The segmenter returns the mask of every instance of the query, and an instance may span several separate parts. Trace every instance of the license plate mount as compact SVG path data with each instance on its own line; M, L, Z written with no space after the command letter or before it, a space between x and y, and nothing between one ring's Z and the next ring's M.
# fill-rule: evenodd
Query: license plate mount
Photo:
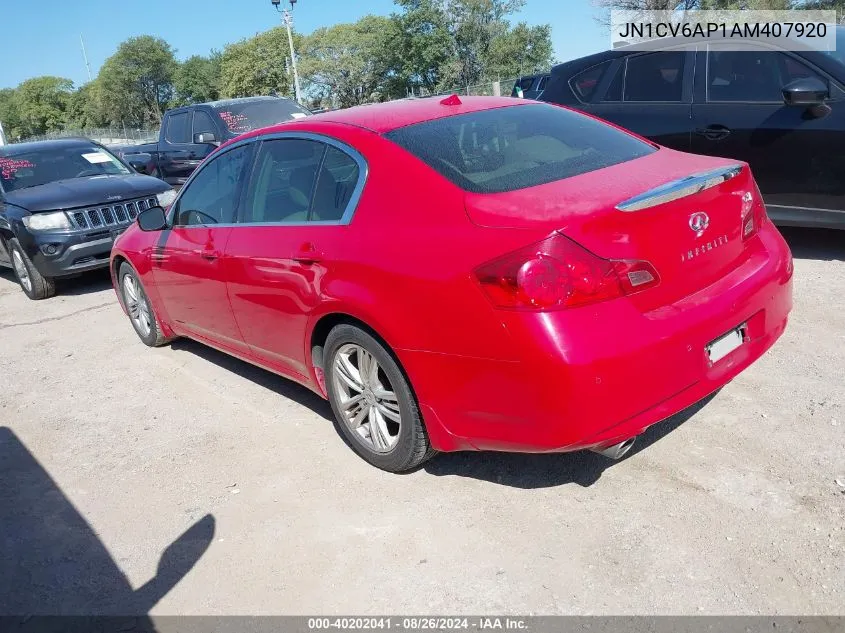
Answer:
M714 364L727 356L737 349L742 346L746 339L747 324L744 323L735 328L706 345L705 350L711 364Z

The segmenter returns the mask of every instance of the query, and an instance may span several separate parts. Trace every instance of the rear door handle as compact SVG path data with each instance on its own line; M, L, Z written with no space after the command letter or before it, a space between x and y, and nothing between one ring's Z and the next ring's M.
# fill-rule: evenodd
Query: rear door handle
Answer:
M322 257L313 243L308 242L301 245L299 250L292 258L294 261L304 265L312 265L321 261Z
M218 251L209 249L198 249L193 251L195 255L198 255L207 260L214 260L219 258L220 254Z
M731 134L731 129L723 125L711 125L704 128L699 128L695 130L695 133L709 140L721 140L727 137Z

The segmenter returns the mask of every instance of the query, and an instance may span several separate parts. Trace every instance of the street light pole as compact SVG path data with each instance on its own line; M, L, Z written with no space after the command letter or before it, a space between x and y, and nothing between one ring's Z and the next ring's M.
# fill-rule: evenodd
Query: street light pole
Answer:
M289 0L291 9L279 10L280 0L271 0L271 3L282 15L283 22L286 27L290 51L292 70L293 70L295 95L296 101L301 104L302 100L293 41L292 34L292 29L293 21L292 10L297 0Z

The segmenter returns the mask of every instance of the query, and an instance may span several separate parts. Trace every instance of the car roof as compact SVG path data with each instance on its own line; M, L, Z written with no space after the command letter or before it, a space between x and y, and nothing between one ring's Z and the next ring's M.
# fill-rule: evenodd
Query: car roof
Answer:
M455 99L451 97L440 96L415 99L408 99L358 106L346 109L318 114L308 117L308 123L321 122L340 123L360 127L381 134L403 127L446 117L495 108L526 105L525 101L508 97L459 97L454 104L446 104L445 101Z
M263 101L284 100L291 101L288 98L279 96L254 96L252 97L248 97L225 99L196 104L197 105L201 105L215 107L229 106L238 104L251 103Z
M73 137L71 138L66 138L16 143L0 146L0 155L9 156L25 153L31 151L57 149L64 147L85 147L98 146L99 144L89 139L82 137Z

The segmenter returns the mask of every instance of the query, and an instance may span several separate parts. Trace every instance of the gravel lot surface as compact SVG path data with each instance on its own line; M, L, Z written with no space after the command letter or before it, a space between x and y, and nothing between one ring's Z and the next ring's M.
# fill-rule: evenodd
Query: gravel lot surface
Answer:
M795 308L788 331L772 351L709 401L653 428L627 459L617 463L589 453L563 455L441 454L419 471L401 477L380 472L356 457L335 434L328 405L301 387L188 340L153 351L142 345L118 305L105 273L61 284L59 297L38 304L25 298L8 271L0 271L0 372L0 529L0 612L72 612L148 610L155 614L383 613L728 614L842 614L845 606L845 232L784 230L795 254Z

